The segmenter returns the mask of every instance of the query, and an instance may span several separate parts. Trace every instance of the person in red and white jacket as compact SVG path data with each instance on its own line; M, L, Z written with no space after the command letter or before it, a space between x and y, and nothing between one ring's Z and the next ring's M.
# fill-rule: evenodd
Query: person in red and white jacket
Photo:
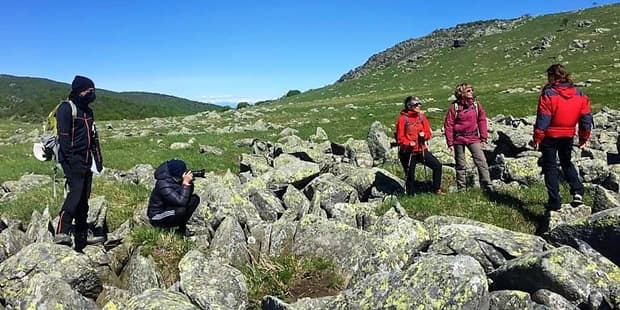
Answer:
M420 109L422 104L418 97L409 96L404 99L404 108L401 112L396 122L396 137L399 147L399 158L406 175L406 193L409 195L414 195L415 171L415 166L419 162L432 169L432 191L438 195L445 195L441 189L442 165L437 159L427 148L426 142L431 139L432 134L428 120Z
M592 118L590 102L587 96L580 90L574 86L569 73L562 64L554 64L547 69L548 84L544 86L538 100L538 104L536 122L534 126L533 143L536 150L540 150L542 154L542 169L549 199L545 207L549 211L558 210L561 206L561 198L559 194L559 176L556 158L559 157L561 169L569 185L574 205L583 203L584 188L580 180L577 172L571 160L571 155L574 137L576 132L575 128L578 124L578 146L582 149L586 147L592 128Z

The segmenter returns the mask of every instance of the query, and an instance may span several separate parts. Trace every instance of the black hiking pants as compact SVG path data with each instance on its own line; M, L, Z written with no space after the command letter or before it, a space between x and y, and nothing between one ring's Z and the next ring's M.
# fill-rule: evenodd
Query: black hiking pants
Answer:
M187 206L181 207L169 208L155 215L149 219L151 224L156 227L167 228L173 227L177 227L181 230L185 230L187 223L198 206L200 202L200 198L195 194L191 195Z
M71 234L73 231L75 242L75 249L81 251L86 245L87 234L88 228L87 219L89 207L88 202L91 193L92 181L92 173L89 168L81 167L73 167L66 163L61 163L66 179L66 183L68 186L68 194L65 199L59 215L60 216L56 233ZM75 226L71 225L75 219Z
M584 192L584 187L579 179L578 174L571 160L573 142L573 138L550 138L548 137L543 139L539 146L542 156L542 171L544 175L544 179L548 195L548 202L545 207L550 210L556 210L561 208L561 199L559 191L559 177L557 159L559 156L560 166L565 178L570 188L571 195L579 194L583 196Z
M430 151L426 150L427 151L414 153L404 152L399 152L399 158L405 172L406 176L405 188L408 195L412 195L415 194L415 168L417 163L421 163L425 166L429 167L432 171L432 186L431 190L435 192L439 190L441 185L442 171L442 165L434 155Z

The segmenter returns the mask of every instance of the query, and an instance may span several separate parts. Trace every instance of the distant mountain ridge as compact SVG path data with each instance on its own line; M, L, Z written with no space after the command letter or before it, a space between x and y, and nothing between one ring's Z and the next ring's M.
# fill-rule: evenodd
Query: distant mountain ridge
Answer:
M468 40L475 38L499 33L512 30L527 21L530 17L526 15L521 17L513 19L498 19L470 22L443 29L438 29L427 35L417 38L409 39L401 42L392 47L373 55L362 65L351 70L339 78L336 83L338 83L359 78L368 74L388 67L394 65L403 65L411 68L415 68L417 60L423 57L431 51L453 45L456 39L467 45Z
M120 119L141 119L149 117L156 117L186 115L212 110L223 110L228 108L212 104L199 102L163 94L144 92L117 92L101 89L97 89L97 100L93 105L97 119L101 120ZM41 121L53 107L68 95L71 88L70 84L54 81L49 79L32 77L24 77L0 74L0 119L13 119L25 121Z

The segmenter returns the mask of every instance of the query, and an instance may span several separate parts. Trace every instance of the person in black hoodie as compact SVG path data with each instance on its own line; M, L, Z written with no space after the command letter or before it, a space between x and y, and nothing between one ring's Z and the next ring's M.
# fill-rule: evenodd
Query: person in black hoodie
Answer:
M69 190L59 214L59 220L54 240L56 244L72 245L71 233L73 234L75 243L75 250L81 252L86 245L88 240L87 235L88 231L87 218L89 206L88 201L91 191L93 171L101 172L103 165L98 136L94 121L93 111L89 106L96 98L94 82L89 78L77 75L72 82L72 88L68 99L61 103L56 112L58 138L60 147L58 158L64 172ZM101 242L103 238L92 238L91 242ZM72 103L75 107L75 117L72 112ZM72 224L75 219L75 228Z
M200 203L200 199L197 195L193 194L193 176L192 172L187 170L186 164L182 160L174 159L163 163L155 170L154 175L156 183L149 200L147 214L150 222L153 226L165 228L178 227L178 233L187 237L193 235L186 227L188 221Z

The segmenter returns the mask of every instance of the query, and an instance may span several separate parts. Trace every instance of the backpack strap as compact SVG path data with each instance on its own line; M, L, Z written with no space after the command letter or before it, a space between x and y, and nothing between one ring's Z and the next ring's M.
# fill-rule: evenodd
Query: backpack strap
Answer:
M455 120L458 116L458 114L459 106L458 101L454 101L453 103L455 114ZM476 113L476 119L477 119L479 114L478 101L475 100L473 103L474 109Z
M75 119L77 115L77 108L75 104L70 100L66 100L61 102L55 106L53 110L49 113L47 118L47 122L43 127L43 131L51 131L55 137L56 136L58 135L57 128L57 123L56 114L59 107L65 102L70 104L72 119Z

